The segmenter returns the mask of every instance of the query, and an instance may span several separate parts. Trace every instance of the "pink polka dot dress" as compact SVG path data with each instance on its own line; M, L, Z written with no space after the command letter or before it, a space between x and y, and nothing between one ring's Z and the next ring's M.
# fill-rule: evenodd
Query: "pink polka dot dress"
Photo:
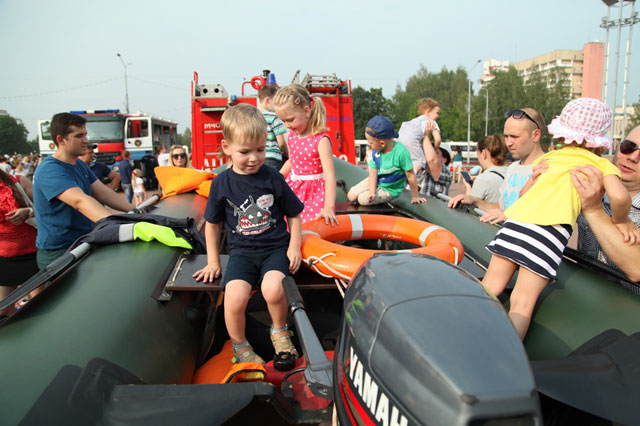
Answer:
M312 135L305 137L300 137L292 131L290 131L287 138L290 153L291 171L285 180L296 195L304 204L304 209L301 214L301 219L302 223L315 219L324 206L325 196L325 184L320 157L318 150L318 143L324 137L328 137L328 133L324 132L317 135Z

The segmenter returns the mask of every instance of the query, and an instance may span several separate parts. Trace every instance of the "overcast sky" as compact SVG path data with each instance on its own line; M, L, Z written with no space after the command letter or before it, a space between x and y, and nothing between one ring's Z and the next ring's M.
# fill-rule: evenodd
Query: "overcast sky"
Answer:
M382 87L385 97L391 97L422 64L432 71L472 66L479 59L520 61L557 49L580 49L588 41L605 41L606 33L599 25L608 8L599 0L532 0L384 1L380 0L268 1L200 1L118 0L104 1L0 0L0 108L26 123L30 139L36 136L37 119L49 119L56 112L71 110L125 108L124 66L116 54L121 53L127 65L130 110L147 112L178 121L180 134L190 125L190 82L194 71L198 71L201 84L222 83L229 93L239 95L242 81L269 69L276 74L279 84L288 84L297 69L310 74L334 73L366 89ZM640 91L640 54L636 26L632 48L628 103L637 102ZM625 46L629 28L622 31L618 104L621 104ZM483 68L481 63L470 73L474 82L478 82ZM610 40L615 42L616 31L611 31ZM630 8L625 7L623 16L629 16ZM613 59L616 45L612 42L611 53Z

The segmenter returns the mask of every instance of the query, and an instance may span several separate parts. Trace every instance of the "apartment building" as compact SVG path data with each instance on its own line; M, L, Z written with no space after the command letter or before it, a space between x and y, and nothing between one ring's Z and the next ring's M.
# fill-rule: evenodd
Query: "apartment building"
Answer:
M537 74L548 79L548 86L552 88L555 84L554 79L558 76L569 89L572 98L583 97L602 98L602 89L604 58L605 48L604 43L596 42L585 43L583 50L557 50L513 64L526 83L533 76Z

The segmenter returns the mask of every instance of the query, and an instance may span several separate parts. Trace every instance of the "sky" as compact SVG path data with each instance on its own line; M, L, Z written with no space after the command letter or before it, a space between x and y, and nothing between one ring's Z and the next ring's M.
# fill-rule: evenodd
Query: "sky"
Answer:
M37 119L47 119L61 111L116 108L125 111L125 68L116 53L121 54L126 66L130 112L141 111L177 121L180 134L191 125L190 86L195 70L202 84L222 84L230 94L240 95L242 82L269 68L275 74L279 85L289 84L297 69L303 74L335 74L342 79L351 79L353 87L382 88L384 96L390 99L423 64L429 71L473 67L478 59L509 60L513 63L558 49L580 49L589 41L605 41L606 31L599 27L602 17L607 16L607 8L601 0L499 0L417 1L347 0L299 1L139 0L102 2L82 0L0 0L0 109L23 121L29 132L28 139L36 137ZM640 91L640 54L637 26L633 34L627 104L638 102ZM618 100L621 104L625 46L629 27L622 29ZM613 79L616 31L611 31L611 88ZM482 72L482 64L477 64L470 73L476 89ZM631 7L624 7L624 17L629 15Z

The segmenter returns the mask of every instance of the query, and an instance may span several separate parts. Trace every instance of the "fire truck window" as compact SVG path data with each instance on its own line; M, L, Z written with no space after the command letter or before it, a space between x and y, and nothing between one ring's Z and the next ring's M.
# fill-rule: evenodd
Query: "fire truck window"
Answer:
M149 134L149 125L148 121L144 120L141 120L140 123L141 130L141 134L140 137L147 137Z
M137 138L141 137L141 121L139 120L133 120L128 122L128 126L127 137L130 138Z

